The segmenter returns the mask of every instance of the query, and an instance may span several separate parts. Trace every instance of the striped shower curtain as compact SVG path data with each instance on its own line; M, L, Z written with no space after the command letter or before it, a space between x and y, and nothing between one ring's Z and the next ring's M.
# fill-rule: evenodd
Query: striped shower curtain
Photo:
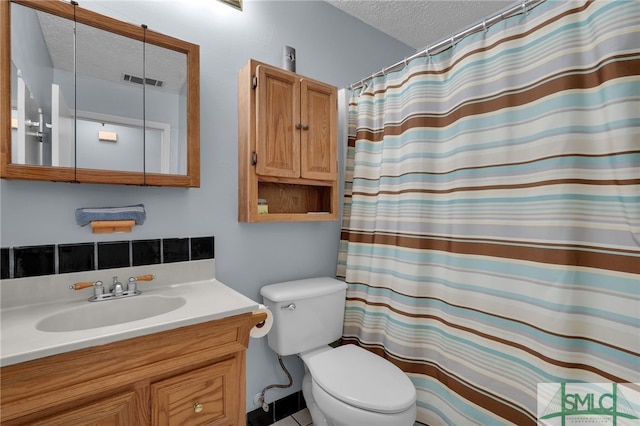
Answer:
M592 1L547 1L526 13L508 18L463 40L443 52L410 61L403 70L377 77L350 99L347 169L338 273L348 284L343 342L360 345L389 359L408 374L418 390L418 425L534 425L540 416L538 384L587 383L639 383L640 375L640 0ZM640 424L637 387L631 385L618 399L627 402L617 424ZM567 404L544 424L568 420ZM586 398L580 404L583 414L589 409Z

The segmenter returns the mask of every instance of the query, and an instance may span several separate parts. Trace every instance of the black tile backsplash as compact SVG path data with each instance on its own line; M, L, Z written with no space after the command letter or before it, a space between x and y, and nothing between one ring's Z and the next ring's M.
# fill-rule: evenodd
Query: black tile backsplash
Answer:
M206 259L214 258L214 237L198 237L196 238L191 238L191 260L195 260Z
M7 248L0 248L0 279L7 279L11 276L10 269L10 250Z
M79 244L64 244L58 245L59 273L67 273L87 271L95 269L95 243L81 243Z
M108 242L93 242L66 244L17 247L4 247L0 249L0 279L20 278L61 273L79 272L100 269L178 262L193 260L214 259L214 237L209 235L204 237L157 239Z
M129 245L129 241L118 241L114 242L98 242L98 270L125 267L131 267Z
M132 266L136 266L157 264L161 263L161 239L154 239L152 240L136 240L132 241Z
M13 251L14 255L14 277L19 278L55 274L55 245L47 245L43 246L14 247Z
M169 263L176 262L185 261L189 260L189 246L190 246L188 238L172 238L168 239L163 239L163 263Z

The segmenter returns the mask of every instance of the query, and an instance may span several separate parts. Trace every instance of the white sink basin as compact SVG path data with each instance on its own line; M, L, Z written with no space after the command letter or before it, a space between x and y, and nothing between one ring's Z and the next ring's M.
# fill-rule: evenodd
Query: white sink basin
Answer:
M50 315L40 320L36 325L37 330L48 332L65 332L92 329L120 324L152 317L170 312L186 305L186 299L182 297L167 297L152 295L140 295L119 299L96 302L88 302L80 306Z

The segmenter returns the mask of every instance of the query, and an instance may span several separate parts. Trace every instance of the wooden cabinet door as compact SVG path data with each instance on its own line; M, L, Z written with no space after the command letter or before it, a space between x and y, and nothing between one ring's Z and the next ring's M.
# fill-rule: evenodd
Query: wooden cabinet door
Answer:
M225 426L237 426L242 419L238 419L239 405L239 381L242 376L239 363L235 357L206 367L152 384L151 389L152 426L190 425Z
M64 412L60 414L29 422L30 425L49 426L72 425L95 426L124 426L140 424L136 413L135 394L133 391L106 398L89 404L83 405L75 409Z
M329 180L336 179L337 167L337 125L336 121L337 111L337 88L306 79L301 80L301 120L302 124L301 143L301 177L310 179Z
M300 128L300 92L300 84L299 77L288 72L271 67L260 65L257 67L256 108L256 124L257 128L256 145L257 162L256 167L256 173L260 175L295 178L300 177Z

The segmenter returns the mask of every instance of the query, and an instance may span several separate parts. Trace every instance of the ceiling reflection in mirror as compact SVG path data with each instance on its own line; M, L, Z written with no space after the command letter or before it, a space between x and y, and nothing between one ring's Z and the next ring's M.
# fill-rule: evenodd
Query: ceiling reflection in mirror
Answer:
M13 3L11 3L12 115L17 123L16 129L12 129L12 163L125 172L184 175L188 174L187 61L186 54ZM117 134L116 140L100 140L100 130Z

